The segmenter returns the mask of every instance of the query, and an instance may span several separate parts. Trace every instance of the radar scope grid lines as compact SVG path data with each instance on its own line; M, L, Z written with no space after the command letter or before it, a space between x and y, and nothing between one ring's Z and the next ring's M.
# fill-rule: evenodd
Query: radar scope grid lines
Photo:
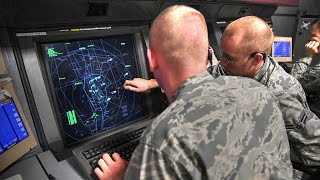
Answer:
M125 123L130 122L146 115L147 113L143 94L131 92L123 89L123 84L125 80L132 79L139 76L139 69L137 65L133 41L131 35L118 35L98 39L84 40L77 40L42 44L42 48L44 52L44 58L48 63L50 74L59 110L59 116L63 126L63 133L67 144L74 143Z

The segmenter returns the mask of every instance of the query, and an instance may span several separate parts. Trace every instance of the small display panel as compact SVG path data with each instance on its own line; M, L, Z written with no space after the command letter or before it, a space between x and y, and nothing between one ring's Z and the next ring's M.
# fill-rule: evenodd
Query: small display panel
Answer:
M145 101L145 95L142 93L135 93L124 89L123 84L125 80L132 79L136 77L140 77L140 73L135 52L135 47L133 35L128 34L126 35L116 35L98 38L70 40L61 42L43 43L41 45L44 60L47 61L49 72L49 78L51 79L55 96L59 111L58 115L63 127L64 140L68 144L75 143L108 130L110 130L120 125L130 122L148 115L148 111Z
M272 56L275 61L280 62L292 62L292 37L284 37L276 36L275 35L274 40L272 47Z
M10 96L6 96L5 94L1 93L0 100L0 154L1 154L13 147L15 145L29 136L27 131L20 116L16 106L14 102Z
M274 52L273 57L291 57L291 42L285 41L275 41L274 44Z

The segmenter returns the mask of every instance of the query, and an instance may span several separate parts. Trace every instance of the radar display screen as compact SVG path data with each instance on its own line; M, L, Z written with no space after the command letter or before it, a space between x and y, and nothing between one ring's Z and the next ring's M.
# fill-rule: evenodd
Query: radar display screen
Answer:
M66 144L72 144L124 124L146 116L148 112L145 102L145 98L143 93L136 93L124 89L123 84L125 80L132 79L141 75L137 63L135 52L134 40L132 35L115 35L96 39L75 40L41 44L42 49L44 56L44 60L47 61L49 71L48 72L51 79L54 93L59 111L59 119L63 128L64 139Z

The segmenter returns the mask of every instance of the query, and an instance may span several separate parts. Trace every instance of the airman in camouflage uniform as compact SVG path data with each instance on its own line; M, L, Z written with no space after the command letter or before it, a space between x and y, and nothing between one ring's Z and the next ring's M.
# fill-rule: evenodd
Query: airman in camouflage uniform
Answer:
M319 62L320 53L319 55L320 49L320 17L316 18L311 24L311 36L310 40L305 46L305 52L307 56L300 59L296 62L295 62L291 71L291 75L296 78L298 79L306 93L310 98L309 98L308 102L310 105L317 104L319 105L320 101L320 61ZM311 63L311 61L316 61L315 66L309 67Z
M320 119L309 109L304 91L300 83L292 76L285 72L282 67L269 56L273 41L273 33L267 24L262 20L256 17L248 16L239 19L230 24L226 29L221 39L221 43L222 59L220 63L225 74L245 76L252 78L264 85L277 97L283 116L287 130L291 151L291 160L297 162L307 165L320 165ZM221 68L216 68L219 72L221 72ZM218 74L217 71L211 74ZM240 56L238 59L236 55Z
M271 57L267 57L263 66L253 79L265 85L277 98L284 118L289 140L291 149L291 160L297 162L307 165L319 165L320 163L320 123L319 118L313 113L309 109L303 89L299 82L291 76L276 62ZM218 77L223 72L223 67L218 65L215 69L215 72L211 73Z
M142 140L131 159L125 179L292 179L292 169L290 159L289 147L281 112L278 108L275 97L259 83L249 78L226 76L222 76L215 79L206 71L185 82L179 89L170 106L154 120L151 126L146 131Z
M289 145L281 112L274 95L258 82L248 78L227 76L214 78L206 71L208 44L208 35L205 20L202 14L194 9L184 6L172 6L160 13L153 23L150 32L150 47L147 51L150 68L161 87L165 90L166 95L171 104L164 112L159 115L143 134L142 141L138 146L133 155L124 178L129 179L292 179L292 169L290 161ZM124 162L113 154L114 162L107 153L98 163L101 169L94 170L100 179L115 179L122 177L123 169L127 169Z

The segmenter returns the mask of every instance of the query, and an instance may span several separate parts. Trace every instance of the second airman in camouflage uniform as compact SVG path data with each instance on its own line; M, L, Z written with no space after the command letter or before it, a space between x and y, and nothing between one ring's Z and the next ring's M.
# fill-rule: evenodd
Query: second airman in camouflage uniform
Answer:
M267 24L262 20L253 16L248 16L239 19L230 24L226 29L221 39L221 44L222 58L217 67L213 68L212 76L229 75L244 76L249 77L259 82L267 87L277 97L283 116L287 130L291 151L291 160L297 162L307 165L320 165L320 120L309 108L304 91L299 81L290 75L276 62L269 55L271 50L271 46L273 42L273 33Z
M271 57L267 57L264 64L254 78L252 78L264 85L277 97L285 122L291 149L291 160L293 161L302 163L306 165L320 165L320 119L312 112L311 112L308 106L305 94L299 82L291 76L276 62ZM225 75L222 67L219 65L214 68L213 76Z
M249 78L226 76L222 76L215 79L206 71L184 82L175 95L171 105L155 119L151 126L146 130L142 140L131 159L125 179L251 179L292 179L292 171L288 141L281 113L275 98L263 85Z
M298 79L306 93L309 98L308 101L309 104L319 108L320 100L320 60L319 62L320 56L320 21L320 17L316 19L311 23L311 37L309 42L305 45L305 49L306 57L301 58L296 62L295 62L291 71L291 75L296 78ZM310 67L311 61L315 61L314 66Z

